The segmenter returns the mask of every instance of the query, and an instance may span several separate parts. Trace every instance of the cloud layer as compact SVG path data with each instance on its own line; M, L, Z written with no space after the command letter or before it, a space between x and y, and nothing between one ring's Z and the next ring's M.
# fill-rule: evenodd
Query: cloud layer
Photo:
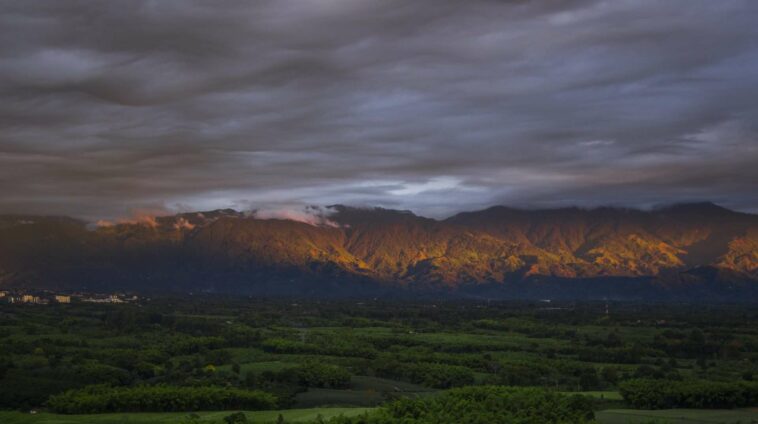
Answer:
M539 206L616 204L634 206L707 199L741 210L758 211L758 4L752 1L511 1L403 0L125 1L92 2L27 0L0 4L0 212L67 214L91 219L120 217L135 209L201 209L223 207L276 210L284 205L348 203L403 208L434 216L496 204Z

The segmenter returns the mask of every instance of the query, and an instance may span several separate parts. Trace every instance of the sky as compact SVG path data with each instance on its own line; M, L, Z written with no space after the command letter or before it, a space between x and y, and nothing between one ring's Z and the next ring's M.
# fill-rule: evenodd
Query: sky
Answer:
M377 0L145 1L0 1L0 213L61 214L90 219L112 219L144 211L167 212L216 209L300 210L306 205L342 204L407 209L434 218L498 204L530 208L607 205L645 207L678 202L709 200L737 210L758 212L758 2L750 0L582 1Z

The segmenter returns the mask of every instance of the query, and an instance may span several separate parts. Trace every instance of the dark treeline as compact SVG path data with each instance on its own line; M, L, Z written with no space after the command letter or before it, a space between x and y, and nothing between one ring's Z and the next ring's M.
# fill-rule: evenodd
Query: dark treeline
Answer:
M172 387L159 385L115 388L91 386L85 389L67 391L61 394L52 396L47 403L52 411L67 414L86 414L112 412L178 411L243 409L254 410L273 409L276 405L276 399L273 395L259 391L249 391L216 387Z
M622 390L632 406L648 405L634 397L634 381L652 381L662 385L693 384L698 381L725 384L748 383L758 376L758 310L740 306L639 305L622 303L488 302L316 301L238 298L219 296L157 298L134 305L0 305L0 408L24 410L46 408L67 412L82 411L135 410L103 395L96 398L95 391L137 397L154 389L161 393L197 393L194 403L173 407L155 403L150 410L196 410L196 405L234 410L240 402L228 400L212 403L202 400L208 389L223 389L229 395L266 393L266 407L298 407L304 394L343 390L356 393L370 381L383 387L364 389L377 392L372 405L405 397L404 391L429 391L474 385L538 387L555 391ZM77 409L76 405L107 405ZM660 405L682 406L668 400ZM352 405L350 399L336 403Z
M620 386L620 391L625 400L635 407L644 409L689 408L726 409L758 405L758 382L718 382L697 380L676 382L650 379L638 379L624 382Z

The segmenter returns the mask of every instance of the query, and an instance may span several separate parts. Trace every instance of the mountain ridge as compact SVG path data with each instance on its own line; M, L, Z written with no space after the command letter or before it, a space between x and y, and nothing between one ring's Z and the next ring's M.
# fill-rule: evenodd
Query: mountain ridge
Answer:
M266 218L229 209L143 218L95 226L69 217L0 216L0 287L146 289L294 293L305 291L321 294L369 291L374 289L461 292L489 287L513 295L526 293L538 282L561 282L560 292L575 283L607 281L599 291L613 293L613 281L631 279L655 288L710 287L717 291L732 284L752 290L758 287L758 215L735 212L712 203L690 203L644 210L606 207L586 209L576 207L534 210L497 206L478 211L462 212L441 220L422 217L409 211L336 205L313 209L321 224Z

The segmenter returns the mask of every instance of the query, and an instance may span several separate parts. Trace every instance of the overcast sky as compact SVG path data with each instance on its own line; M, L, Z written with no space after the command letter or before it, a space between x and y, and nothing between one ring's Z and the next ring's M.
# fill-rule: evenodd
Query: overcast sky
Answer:
M223 207L271 209L338 203L401 208L436 217L497 204L528 207L619 205L644 207L657 204L707 199L738 210L758 211L758 4L751 0L582 1L366 0L176 1L0 1L0 213L66 214L90 219L122 217L138 210L199 210Z

